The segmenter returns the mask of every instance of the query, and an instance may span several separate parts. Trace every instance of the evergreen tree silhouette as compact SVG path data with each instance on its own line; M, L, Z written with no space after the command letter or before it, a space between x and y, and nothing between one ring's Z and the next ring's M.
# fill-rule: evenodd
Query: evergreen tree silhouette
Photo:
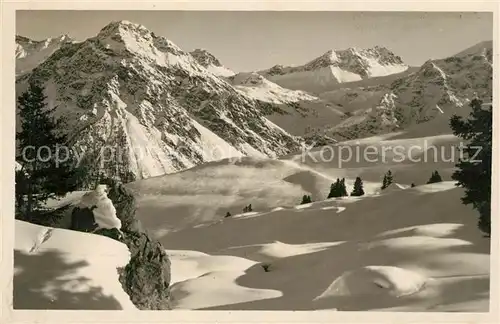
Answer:
M442 182L442 179L438 172L439 171L434 171L431 176L430 178L427 182L427 184L435 183L440 182Z
M363 187L363 183L360 177L357 177L354 183L354 186L351 196L363 196L365 193Z
M454 115L450 120L450 125L455 135L470 143L464 150L465 159L462 160L456 165L458 169L452 176L453 180L457 181L457 186L465 188L465 196L462 197L462 204L472 204L473 208L479 212L478 228L489 236L491 233L491 181L492 159L492 111L493 109L491 104L483 106L482 100L474 99L470 103L472 111L467 119ZM481 148L480 152L477 148Z

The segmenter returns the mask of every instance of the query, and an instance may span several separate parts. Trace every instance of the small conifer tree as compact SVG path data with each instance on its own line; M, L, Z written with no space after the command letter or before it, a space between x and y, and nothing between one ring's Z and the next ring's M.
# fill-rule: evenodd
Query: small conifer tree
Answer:
M363 196L365 193L363 187L363 183L360 177L357 177L354 183L354 186L351 196Z
M304 195L302 198L301 204L307 204L312 202L311 196L309 195Z
M442 182L442 179L438 172L439 171L434 171L431 176L430 178L427 182L427 184L435 183L440 182Z
M393 182L393 176L391 171L389 170L384 176L382 186L381 188L382 190L385 189L390 186Z

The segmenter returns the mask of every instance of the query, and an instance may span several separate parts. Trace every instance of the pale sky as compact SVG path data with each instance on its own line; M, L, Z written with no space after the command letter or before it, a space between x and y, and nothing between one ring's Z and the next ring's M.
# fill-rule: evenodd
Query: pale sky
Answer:
M45 11L18 11L16 17L16 34L39 40L66 34L78 40L82 40L94 36L111 21L126 20L141 24L158 35L165 36L187 52L201 47L215 55L226 67L238 72L269 68L276 64L289 65L302 65L331 49L344 49L350 47L366 48L377 45L386 47L401 57L408 65L417 66L423 64L426 60L446 57L459 52L477 43L493 38L493 13L472 13L369 12L326 12L214 11Z

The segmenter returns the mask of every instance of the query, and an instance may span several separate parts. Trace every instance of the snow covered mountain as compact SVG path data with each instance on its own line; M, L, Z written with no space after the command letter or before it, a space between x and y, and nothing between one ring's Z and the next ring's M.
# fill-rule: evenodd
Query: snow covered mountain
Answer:
M283 88L267 79L255 72L246 72L236 73L224 67L222 64L214 55L203 49L197 49L189 53L202 66L215 75L221 77L233 85L237 90L243 94L260 101L278 104L294 103L300 101L312 101L319 99L302 91L297 91Z
M190 52L191 56L201 65L209 71L214 74L221 77L229 77L234 75L235 73L229 69L223 66L217 58L206 50L204 49L195 49L194 51Z
M31 72L19 77L16 83L16 91L22 94L29 82L37 81L44 84L50 107L57 107L56 114L66 117L75 148L84 153L84 162L96 168L102 166L102 172L128 180L150 177L181 170L209 161L242 155L269 156L283 155L298 149L299 139L287 133L264 117L277 108L268 103L264 103L243 95L222 79L211 73L189 54L164 37L157 36L143 26L124 21L110 23L94 37L78 43L65 43Z
M475 97L491 103L492 93L492 42L483 42L455 55L443 59L429 60L414 72L403 76L387 84L382 84L375 86L346 88L334 90L319 96L325 100L330 100L335 103L358 101L356 105L363 108L352 112L352 116L333 128L336 133L346 138L354 138L414 127L422 128L424 122L427 135L432 135L449 132L448 122L451 115L456 114L463 115L469 112L468 102Z
M402 72L408 69L408 66L404 63L400 57L383 47L375 46L377 47L366 49L361 49L351 48L344 50L330 50L319 57L301 66L285 67L281 65L276 65L269 69L258 72L271 81L289 89L309 91L315 93L324 92L336 84L361 80L369 78L389 75Z
M237 90L255 99L276 104L288 103L292 103L300 101L316 101L320 99L303 91L286 89L272 82L255 72L249 73L242 73L239 73L229 78L231 82Z
M62 35L56 38L51 38L41 41L35 41L25 37L16 35L16 75L28 72L40 64L44 61L64 44L74 41L67 35Z

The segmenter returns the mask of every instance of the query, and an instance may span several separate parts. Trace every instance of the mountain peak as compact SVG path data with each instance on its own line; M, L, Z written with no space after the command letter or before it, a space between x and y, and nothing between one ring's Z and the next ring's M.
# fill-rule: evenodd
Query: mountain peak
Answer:
M212 54L205 49L199 48L197 49L196 49L191 52L190 53L197 62L201 65L205 67L207 67L210 65L216 66L217 67L221 67L222 65L218 59Z
M329 50L319 57L311 61L304 66L308 70L313 70L330 66L337 67L346 67L354 69L354 72L363 76L372 76L372 74L378 74L369 71L372 66L399 66L406 67L406 66L400 57L396 55L385 47L376 46L371 48L362 49L355 47L351 47L341 50Z
M154 39L155 35L142 25L138 24L125 20L118 21L114 21L110 23L100 30L96 38L101 38L101 39L110 37L112 39L116 41L125 42L126 39L131 38L137 38L137 36L149 39Z
M223 66L219 60L212 54L205 49L198 48L190 52L190 54L198 64L217 76L227 78L235 75L235 73L229 69Z
M147 28L142 25L126 20L120 20L116 21L113 21L101 29L101 32L106 30L127 29L147 30Z
M340 83L353 82L375 77L380 77L403 72L409 68L401 58L385 47L379 46L364 49L355 47L350 47L338 50L330 49L320 56L300 66L291 66L285 67L276 65L269 69L265 70L259 72L271 81L285 88L296 90L303 90L318 94L319 93L327 90Z

